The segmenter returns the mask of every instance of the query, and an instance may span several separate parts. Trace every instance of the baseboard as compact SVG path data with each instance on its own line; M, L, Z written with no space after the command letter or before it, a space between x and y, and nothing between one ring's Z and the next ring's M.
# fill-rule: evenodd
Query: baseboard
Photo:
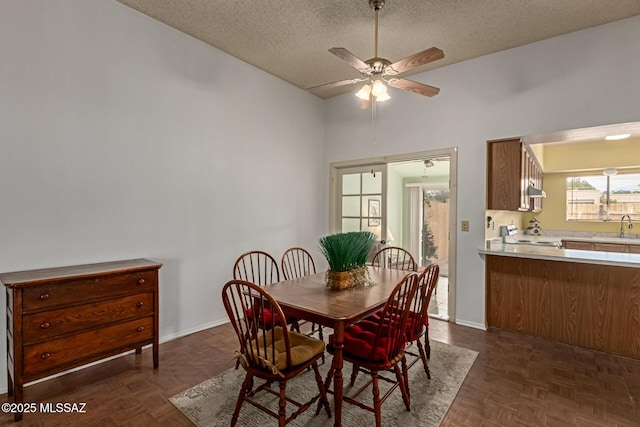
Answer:
M465 326L486 331L487 329L486 325L482 323L472 322L464 320L458 319L454 322L458 325Z
M228 318L223 318L225 319L218 320L204 324L185 330L171 334L165 335L159 338L160 344L174 340L180 338L208 329L225 324L230 322Z

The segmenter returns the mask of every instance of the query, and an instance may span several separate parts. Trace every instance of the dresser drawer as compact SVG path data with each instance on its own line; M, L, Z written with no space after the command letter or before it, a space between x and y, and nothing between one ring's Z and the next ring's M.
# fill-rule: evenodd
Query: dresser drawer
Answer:
M71 307L25 315L23 319L23 335L25 344L50 338L78 331L135 317L139 317L153 313L153 293L140 294Z
M153 337L153 317L149 316L119 324L103 327L99 329L78 333L38 344L24 345L24 375L32 375L72 363L76 365L84 359L107 352L133 346L138 343L151 341Z
M28 287L23 290L23 310L24 314L57 307L101 300L116 296L154 290L157 283L157 271L143 271L124 274L115 275L55 282L36 286Z

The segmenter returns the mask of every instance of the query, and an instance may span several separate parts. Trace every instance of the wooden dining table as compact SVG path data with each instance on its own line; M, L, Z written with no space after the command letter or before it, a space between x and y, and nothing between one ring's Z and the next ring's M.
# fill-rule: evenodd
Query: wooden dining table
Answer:
M410 272L408 271L368 266L372 286L356 287L344 290L335 290L327 288L324 272L291 280L287 280L265 286L265 288L281 306L287 317L293 317L310 321L334 329L334 361L336 370L334 380L334 405L335 411L334 426L341 426L342 418L343 386L343 361L344 333L345 328L373 313L384 305L395 286Z

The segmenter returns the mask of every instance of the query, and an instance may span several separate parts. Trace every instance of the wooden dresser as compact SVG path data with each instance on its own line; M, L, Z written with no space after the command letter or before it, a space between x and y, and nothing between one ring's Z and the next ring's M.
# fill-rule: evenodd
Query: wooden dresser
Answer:
M158 271L162 264L144 259L130 260L0 274L0 282L6 286L7 316L7 349L8 393L16 403L23 403L23 384L133 349L140 354L144 345L153 344L153 366L158 369ZM16 413L15 420L21 419L22 413Z

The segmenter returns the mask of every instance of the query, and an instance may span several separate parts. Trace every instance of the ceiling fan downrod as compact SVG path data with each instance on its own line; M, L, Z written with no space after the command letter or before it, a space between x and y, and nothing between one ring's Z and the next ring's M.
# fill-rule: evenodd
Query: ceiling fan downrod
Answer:
M379 12L384 6L386 0L369 0L369 6L374 10L375 14L375 33L374 54L374 58L378 58L378 20Z

